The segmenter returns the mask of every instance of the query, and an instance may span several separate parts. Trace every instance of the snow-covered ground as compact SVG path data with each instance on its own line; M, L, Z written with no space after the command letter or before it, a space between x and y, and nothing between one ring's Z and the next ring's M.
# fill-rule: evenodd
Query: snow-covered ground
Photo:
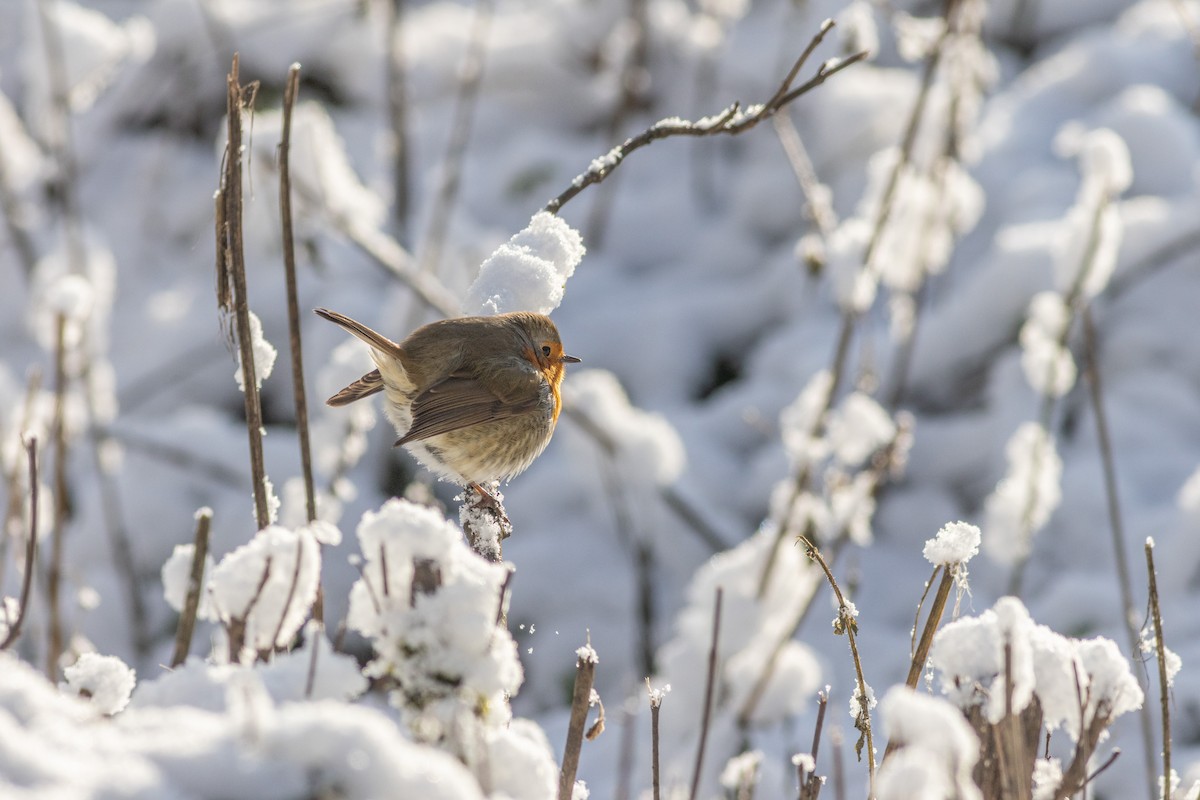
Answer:
M1081 714L1116 716L1088 771L1121 754L1095 781L1095 797L1148 796L1140 692L1148 693L1152 769L1162 770L1158 663L1152 651L1131 653L1129 624L1152 643L1144 547L1153 536L1165 643L1182 662L1171 691L1172 760L1182 797L1200 777L1200 9L1195 0L951 0L946 28L940 3L534 0L405 2L397 47L387 47L390 2L361 0L31 0L0 3L0 460L7 485L0 585L12 623L22 582L29 497L22 435L39 441L41 559L21 637L0 660L0 795L6 797L554 797L579 649L590 641L608 728L583 746L578 775L594 798L649 796L650 682L660 695L663 793L687 797L701 734L717 589L722 621L699 797L795 798L823 690L830 696L815 772L843 775L847 798L866 795L868 763L854 761L855 709L870 711L878 760L891 740L905 744L879 771L879 798L971 797L976 740L952 702L993 723L1005 716L1004 646L1008 643L1013 711L1038 696L1058 763L1039 761L1034 788L1047 798L1071 760ZM475 557L457 537L455 487L435 481L400 449L376 402L331 410L320 401L372 367L364 347L307 310L334 308L396 338L450 311L552 310L567 352L582 358L563 383L567 407L547 452L502 491L515 534L503 546L512 575ZM247 296L277 360L262 384L266 470L282 502L277 524L256 536L242 395L214 289L214 202L225 146L226 73L237 51L242 83L261 82L245 126ZM581 233L588 252L578 264L570 232L534 215L622 139L668 116L695 119L767 100L827 17L838 21L794 83L864 48L873 53L787 106L788 125L768 120L739 135L657 140L563 206L558 218ZM320 517L334 526L307 527L292 395L276 166L284 82L291 63L302 65L292 150L300 304ZM45 679L58 461L53 440L59 319L65 356L61 625L66 647L54 681ZM212 579L186 665L169 669L199 508L211 509ZM918 604L935 563L958 576L916 696L905 691ZM1133 614L1124 610L1089 363L1095 362L1111 446ZM387 53L403 61L410 211L398 220ZM304 642L264 664L231 665L222 624L249 602L252 648ZM442 303L433 308L379 261L407 257ZM845 596L841 606L795 536L814 538ZM426 597L413 584L412 559L436 560L442 586ZM304 626L319 567L328 632ZM869 699L831 622L854 629ZM471 69L482 69L476 103L460 98ZM440 198L452 170L459 186L445 219ZM507 586L509 636L493 625ZM465 157L448 166L445 155L465 130Z

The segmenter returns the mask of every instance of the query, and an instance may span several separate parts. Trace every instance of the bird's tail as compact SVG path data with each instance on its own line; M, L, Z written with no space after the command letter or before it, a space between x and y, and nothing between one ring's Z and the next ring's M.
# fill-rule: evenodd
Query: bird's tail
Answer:
M398 344L359 322L339 313L323 308L317 308L313 311L318 315L340 326L379 352L398 358L401 352Z
M335 407L343 406L376 393L384 389L384 385L380 371L376 369L369 372L359 379L353 382L326 400L327 405Z

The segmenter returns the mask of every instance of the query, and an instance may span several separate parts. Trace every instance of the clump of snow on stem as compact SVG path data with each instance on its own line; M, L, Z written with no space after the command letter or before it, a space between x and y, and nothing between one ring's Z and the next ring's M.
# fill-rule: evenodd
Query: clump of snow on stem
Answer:
M950 701L964 710L978 705L989 722L996 725L1005 716L1006 680L1011 684L1011 710L1018 715L1036 695L1041 705L1044 725L1051 732L1062 726L1075 742L1094 724L1105 726L1118 716L1141 707L1143 695L1127 661L1112 641L1101 637L1085 640L1069 639L1033 622L1018 599L1006 596L978 617L959 619L947 625L935 638L930 661L941 674L942 691ZM1080 717L1079 697L1085 698L1084 717Z
M999 563L1014 564L1026 558L1030 552L1032 536L1045 525L1061 500L1061 486L1062 462L1057 453L1054 440L1039 423L1029 422L1020 426L1006 445L1008 472L985 501L984 550Z
M462 713L475 713L487 723L502 724L508 720L506 696L514 694L524 677L510 632L497 624L507 568L485 561L464 544L461 531L435 510L400 499L391 499L378 510L365 513L356 531L362 553L361 576L351 590L348 626L371 639L376 655L364 670L372 678L393 680L398 687L391 700L409 715L409 722L419 739L436 739L453 732Z
M669 422L659 414L633 407L615 375L604 370L590 369L573 373L564 390L575 409L602 430L613 448L609 456L614 460L616 472L632 486L638 485L661 486L673 483L685 468L686 456L681 438Z
M84 699L100 713L109 716L120 712L127 706L136 682L135 672L116 656L107 656L89 652L82 654L74 664L64 669L65 689Z
M272 525L258 532L252 540L227 554L213 570L207 586L220 619L227 625L234 623L245 625L245 648L240 658L251 657L256 652L287 645L302 625L316 596L320 567L320 553L316 539L306 529L292 530Z
M864 393L856 391L845 397L830 416L827 426L827 435L835 456L845 467L856 467L862 465L874 452L891 442L897 431L896 424L880 404Z
M972 779L972 772L979 756L979 741L960 711L947 701L915 692L905 686L894 686L884 696L881 706L888 741L899 748L882 763L877 779L877 800L906 800L910 798L959 798L963 800L982 798L982 794Z
M965 563L978 553L981 540L981 532L979 527L959 521L945 524L933 538L926 541L923 550L923 557L935 566Z
M581 235L560 218L547 212L538 212L531 220L528 226L499 247L481 264L478 276L469 288L465 308L468 313L495 314L517 311L533 311L547 315L561 304L566 281L573 275L585 252Z
M1122 139L1111 130L1103 129L1083 133L1074 127L1068 127L1058 137L1055 144L1062 155L1078 155L1082 179L1075 203L1063 221L1055 255L1056 284L1059 291L1072 298L1079 292L1090 299L1105 289L1115 268L1123 231L1121 219L1115 200L1132 183L1132 169L1128 148Z
M273 370L278 354L276 348L265 339L261 322L255 313L249 311L249 329L256 387L261 388L262 382L268 378ZM235 379L240 390L244 392L245 388L242 365L241 352L240 348L236 350L237 356L237 369L235 373Z
M1021 365L1027 380L1035 391L1044 396L1062 397L1076 384L1077 369L1073 356L1066 345L1067 331L1071 321L1071 313L1062 296L1055 292L1041 292L1034 296L1030 304L1028 318L1020 330L1021 356Z
M727 761L720 775L720 784L732 797L751 797L758 782L759 773L764 757L763 752L759 750L752 750L732 757Z

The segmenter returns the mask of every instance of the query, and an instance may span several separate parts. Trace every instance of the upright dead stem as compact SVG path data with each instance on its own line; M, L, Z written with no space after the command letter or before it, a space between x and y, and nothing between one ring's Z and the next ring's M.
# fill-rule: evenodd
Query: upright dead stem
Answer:
M227 80L227 140L224 168L220 182L218 224L218 294L223 313L233 311L244 389L244 406L249 443L253 493L257 526L261 530L269 525L270 517L266 492L266 479L262 440L263 420L251 338L249 305L247 295L242 224L242 110L255 87L241 87L239 76L239 59L235 53ZM225 284L222 279L228 277L229 283Z
M405 0L383 0L390 13L385 34L386 79L388 116L392 135L393 159L393 217L401 238L406 240L409 221L410 191L409 165L410 161L407 116L406 56L403 45Z
M6 650L19 639L28 610L33 576L36 569L36 558L38 527L38 511L39 495L37 452L37 436L30 436L25 442L28 464L28 472L30 491L30 510L29 527L17 618L12 621L7 621L8 631L4 641L0 643L0 651Z
M558 800L571 800L581 752L585 724L590 704L597 657L589 642L577 652L576 672L570 718L558 788Z
M859 716L855 724L861 735L856 750L861 760L861 751L864 741L868 752L868 769L869 797L875 797L874 784L876 768L872 726L870 718L870 690L865 681L857 645L857 625L856 614L845 598L827 562L813 543L807 539L801 539L807 554L822 570L834 593L838 603L838 615L835 625L835 633L844 633L847 637L856 674L856 694L858 698Z
M54 495L54 510L50 557L47 572L46 588L48 603L46 669L47 677L54 683L58 678L58 663L62 653L64 636L61 612L61 587L66 519L69 512L66 464L68 451L65 428L65 404L67 381L65 362L65 339L66 319L60 312L56 316L54 413L52 427L54 451L53 491Z
M1157 579L1153 556L1154 545L1153 540L1147 539L1144 548L1148 574L1148 588L1151 617L1154 625L1156 653L1160 688L1161 727L1163 764L1161 780L1164 787L1170 786L1172 745L1171 738L1169 684L1166 663L1166 651L1157 583Z
M1096 425L1116 570L1121 593L1122 620L1127 634L1130 655L1135 658L1140 652L1138 613L1134 605L1132 582L1126 551L1126 543L1116 478L1115 457L1103 397L1103 389L1097 354L1096 332L1089 307L1084 307L1082 314L1084 341L1085 372ZM1147 786L1147 797L1154 797L1156 793L1156 770L1154 760L1153 724L1149 704L1143 703L1139 710ZM1148 690L1147 679L1143 670L1133 670L1144 693Z
M665 690L656 691L651 688L649 678L645 678L649 697L651 712L651 771L653 800L660 800L661 795L660 772L660 729L659 725L661 705L665 696Z
M723 587L717 587L715 593L713 616L712 634L707 666L704 704L701 721L700 733L689 796L690 800L696 800L698 793L710 724L718 664L719 640L723 594Z
M212 509L202 508L196 514L196 530L194 538L193 554L185 600L177 628L171 668L178 667L186 661L197 617L203 585L204 569L209 547L209 537L212 518Z
M290 160L290 146L292 118L299 86L300 64L294 64L290 67L284 95L282 131L279 153L280 186L279 190L289 329L289 348L291 356L293 392L303 481L305 490L306 518L310 524L317 519L316 500L311 453L308 413L303 364L303 356L297 283L293 224L291 203ZM323 620L323 592L318 581L318 594L312 610L313 618Z

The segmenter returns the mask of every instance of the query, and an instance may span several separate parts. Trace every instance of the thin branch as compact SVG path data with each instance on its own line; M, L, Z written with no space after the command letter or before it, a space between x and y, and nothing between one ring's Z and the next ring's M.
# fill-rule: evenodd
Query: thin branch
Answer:
M700 733L689 796L690 800L696 800L698 793L710 724L718 665L719 639L723 594L723 588L718 586L715 591L711 645L709 651L703 710L701 721Z
M597 659L589 643L577 652L576 671L570 717L558 787L558 800L571 800L582 747L585 725L590 703Z
M855 723L862 736L856 749L861 760L861 750L863 739L865 739L868 755L869 796L874 796L875 762L875 753L869 707L870 699L864 677L856 640L857 630L857 621L826 561L814 544L807 538L801 539L806 551L806 555L821 568L835 595L838 603L838 615L835 629L836 633L845 633L849 643L857 681L856 692L859 698L860 716Z
M67 449L65 426L65 400L67 380L65 364L65 337L66 317L60 312L56 317L54 411L52 431L54 448L53 488L54 498L54 522L51 533L51 547L46 589L48 597L48 638L46 658L46 673L51 682L57 682L58 663L63 647L63 634L61 614L61 585L65 527L69 506L67 496L68 487L66 471Z
M196 527L193 550L193 554L184 606L181 612L176 634L174 651L171 661L171 668L178 667L186 661L196 622L203 585L204 569L209 547L209 539L212 517L212 509L202 508L196 514Z
M925 665L933 639L942 618L950 591L954 584L957 569L956 565L942 565L943 574L936 593L919 642L914 652L905 684L911 689L915 689Z
M1147 539L1144 548L1148 574L1148 589L1151 615L1155 632L1155 641L1160 693L1162 752L1163 763L1161 780L1164 786L1170 786L1172 745L1171 739L1170 718L1169 680L1167 675L1165 637L1163 632L1156 573L1153 556L1154 544L1153 539Z
M1121 594L1121 616L1126 630L1131 656L1136 656L1140 651L1139 625L1136 620L1137 611L1134 604L1131 574L1126 553L1126 541L1118 492L1114 454L1103 396L1103 388L1097 354L1097 338L1090 308L1085 306L1082 315L1084 342L1085 372L1096 425L1116 568ZM1143 703L1139 711L1146 772L1148 797L1154 797L1156 782L1154 755L1153 722L1148 704ZM1144 694L1148 688L1144 671L1134 670Z
M293 392L306 506L306 519L311 524L317 520L316 500L311 451L308 410L304 376L302 343L300 325L293 223L291 203L290 159L290 144L293 112L299 87L300 64L293 64L290 68L284 94L282 132L278 158L280 179L279 193L289 329L289 347L291 356ZM319 578L317 596L312 609L312 616L319 621L323 618L323 593Z
M24 567L17 619L9 624L7 635L0 645L0 651L6 650L19 638L28 609L33 576L36 569L36 553L38 529L38 511L39 493L37 455L37 437L32 435L24 442L27 454L30 491L30 527L27 542Z
M659 722L661 705L665 696L665 691L654 692L650 685L650 680L647 676L646 683L650 701L651 715L651 757L652 791L653 800L660 800L661 795L660 782L660 727Z
M250 315L247 295L242 222L242 136L241 115L247 95L239 80L239 58L235 53L227 80L227 142L219 195L223 204L223 224L218 232L218 257L225 256L225 268L232 287L219 285L219 291L231 289L232 310L227 303L222 303L222 312L233 311L240 357L247 431L248 435L252 477L252 488L258 529L265 529L270 522L266 490L262 436L263 422L250 328Z
M678 136L699 137L725 134L736 135L744 132L776 114L782 108L844 69L866 58L870 53L863 51L842 59L833 59L822 64L811 79L798 87L791 86L810 55L835 24L827 19L768 102L742 111L739 104L735 103L716 115L695 121L672 118L661 120L642 132L630 138L603 156L594 160L588 170L576 177L568 188L547 203L543 210L553 214L559 213L563 206L589 186L601 182L633 152L657 140Z

